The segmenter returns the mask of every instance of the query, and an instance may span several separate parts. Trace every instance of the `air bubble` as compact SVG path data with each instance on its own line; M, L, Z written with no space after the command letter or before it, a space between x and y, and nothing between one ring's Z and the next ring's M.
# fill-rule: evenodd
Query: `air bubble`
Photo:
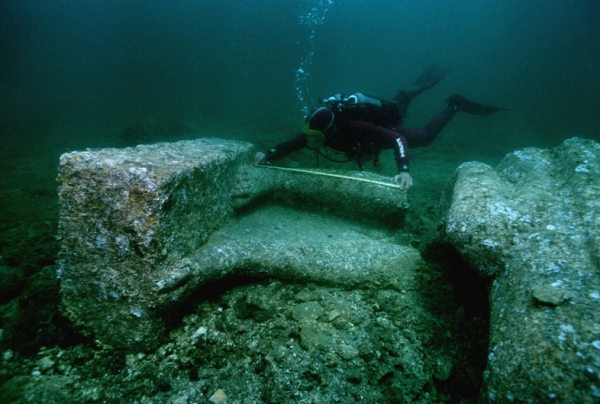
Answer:
M302 106L301 110L304 115L308 115L310 109L307 100L311 99L310 87L311 71L314 56L315 48L316 27L324 23L326 13L331 5L333 5L333 0L317 0L313 6L306 12L300 14L299 21L301 25L306 25L309 29L309 48L307 53L302 60L299 67L296 71L295 82L295 88L298 100Z

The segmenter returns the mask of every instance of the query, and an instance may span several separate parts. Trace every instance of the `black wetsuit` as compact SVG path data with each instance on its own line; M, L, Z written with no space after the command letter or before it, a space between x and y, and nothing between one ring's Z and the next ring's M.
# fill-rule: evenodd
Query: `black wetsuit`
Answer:
M380 126L361 120L338 121L336 116L337 130L324 142L323 146L345 154L348 160L357 160L362 167L361 161L378 156L381 150L393 149L396 161L398 172L408 172L410 168L408 147L421 147L430 145L446 124L450 122L456 112L455 108L449 106L436 116L422 129L409 128L397 125L391 128ZM303 133L297 136L279 144L266 152L267 161L278 159L307 146L307 135Z

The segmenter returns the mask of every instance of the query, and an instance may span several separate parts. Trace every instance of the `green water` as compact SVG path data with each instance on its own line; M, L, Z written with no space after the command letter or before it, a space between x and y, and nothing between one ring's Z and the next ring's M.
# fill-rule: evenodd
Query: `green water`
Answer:
M600 139L600 53L599 2L592 0L490 0L426 1L308 0L298 1L256 0L244 2L230 0L186 1L0 1L0 265L22 274L15 295L30 289L27 302L55 305L56 291L42 269L55 262L58 251L57 229L58 223L56 169L60 153L77 149L124 146L124 134L138 133L147 142L210 136L250 141L262 150L301 131L304 111L315 106L318 98L334 93L359 91L389 99L412 82L422 69L434 62L449 68L447 77L412 103L405 125L419 128L445 106L444 99L454 93L510 109L487 118L458 114L430 148L411 150L411 173L416 183L408 195L412 208L396 241L416 246L437 223L439 195L453 171L461 162L479 160L495 166L507 152L524 147L552 147L573 136ZM53 318L52 307L43 306L29 328L21 327L20 344L34 350L61 342L60 319ZM279 227L260 231L289 232L327 222L327 218L304 217ZM280 161L283 166L314 167L314 154L301 151ZM391 177L396 173L392 152L383 152L381 168L367 165L365 169ZM3 337L12 328L15 301L0 306ZM348 223L339 225L355 236L388 237L375 230ZM329 235L324 226L316 236L326 239ZM282 211L266 211L275 220ZM334 167L321 159L322 167ZM3 373L1 382L11 377ZM342 168L356 169L351 163Z

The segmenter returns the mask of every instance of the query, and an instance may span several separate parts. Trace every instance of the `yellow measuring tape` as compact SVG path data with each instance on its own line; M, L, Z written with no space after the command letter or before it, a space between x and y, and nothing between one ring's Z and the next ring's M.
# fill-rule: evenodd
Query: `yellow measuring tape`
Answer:
M280 167L269 165L260 165L254 164L255 167L263 168L267 168L285 171L304 173L314 175L318 175L345 179L364 182L385 186L394 188L398 188L403 189L401 185L397 184L355 177L337 174L323 172L303 169L296 169L292 168Z

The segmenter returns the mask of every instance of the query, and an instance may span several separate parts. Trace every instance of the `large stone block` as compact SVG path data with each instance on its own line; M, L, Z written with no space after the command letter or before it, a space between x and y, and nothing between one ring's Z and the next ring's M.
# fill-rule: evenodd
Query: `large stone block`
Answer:
M374 240L355 242L297 242L258 238L250 234L229 234L225 237L210 237L239 214L243 214L258 201L271 199L321 209L331 209L332 213L369 220L400 223L407 206L405 192L361 182L267 170L251 166L252 144L218 139L200 139L193 141L156 144L124 149L107 149L68 153L61 156L59 172L60 224L59 232L62 244L59 274L64 312L79 326L103 344L130 349L153 348L166 336L166 321L199 286L231 274L274 277L291 280L344 284L349 286L388 285L399 288L407 285L396 269L399 265L412 269L421 262L418 253L412 249ZM356 174L368 178L383 180L374 174Z
M573 138L550 150L531 148L514 152L506 156L495 170L483 163L465 163L458 168L447 188L443 200L445 237L482 276L490 280L491 327L488 364L485 376L485 399L491 402L599 402L600 397L600 145L594 141Z

